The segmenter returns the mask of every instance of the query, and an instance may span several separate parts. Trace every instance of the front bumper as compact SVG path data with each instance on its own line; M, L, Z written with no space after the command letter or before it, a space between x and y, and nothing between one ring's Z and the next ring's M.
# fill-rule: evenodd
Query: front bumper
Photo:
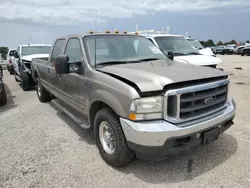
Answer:
M203 132L211 129L217 127L219 128L219 134L220 134L230 127L233 123L236 107L234 100L230 99L226 104L226 108L224 110L212 115L196 120L190 122L177 125L171 123L164 120L151 121L139 122L135 122L122 118L120 118L121 125L127 141L130 148L136 152L143 154L159 154L161 155L176 154L182 151L202 143L202 136ZM178 144L179 140L180 142L184 141L183 144ZM184 142L188 139L188 143ZM175 147L177 143L178 147Z

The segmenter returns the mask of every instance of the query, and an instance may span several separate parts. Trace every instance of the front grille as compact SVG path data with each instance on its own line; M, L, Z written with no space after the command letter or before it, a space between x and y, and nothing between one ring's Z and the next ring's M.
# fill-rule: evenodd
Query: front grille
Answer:
M250 54L250 48L246 49L244 49L243 52L249 54Z
M228 88L229 80L227 79L225 80L219 81L206 84L199 85L183 88L172 90L167 91L165 95L165 107L166 111L164 115L166 120L168 120L174 123L180 123L186 121L192 120L197 118L211 114L224 108L227 100Z

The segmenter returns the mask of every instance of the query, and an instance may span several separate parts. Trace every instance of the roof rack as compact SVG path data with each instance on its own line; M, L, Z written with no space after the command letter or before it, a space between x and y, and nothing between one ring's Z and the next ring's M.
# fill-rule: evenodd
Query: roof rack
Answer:
M164 31L149 30L145 29L146 30L137 31L127 32L131 34L133 33L144 34L170 34L168 32Z

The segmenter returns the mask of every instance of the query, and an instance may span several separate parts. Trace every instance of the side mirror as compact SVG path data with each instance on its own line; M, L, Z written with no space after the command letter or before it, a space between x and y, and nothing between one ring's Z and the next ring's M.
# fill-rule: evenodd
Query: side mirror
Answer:
M170 53L169 51L167 55L169 59L174 60L174 54L171 50Z
M16 50L13 55L15 58L19 58L19 56Z
M68 55L60 55L56 58L55 67L56 73L61 74L68 74L69 72L69 65L68 63L69 59Z

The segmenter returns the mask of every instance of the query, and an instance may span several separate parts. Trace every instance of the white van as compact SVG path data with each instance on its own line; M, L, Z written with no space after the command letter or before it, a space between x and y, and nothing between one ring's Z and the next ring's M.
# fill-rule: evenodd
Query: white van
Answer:
M180 35L160 34L139 34L146 37L159 48L166 54L170 53L168 52L173 52L174 56L174 60L183 63L202 66L207 66L215 68L218 64L223 63L221 59L217 57L209 55L204 55L187 40L184 36Z

